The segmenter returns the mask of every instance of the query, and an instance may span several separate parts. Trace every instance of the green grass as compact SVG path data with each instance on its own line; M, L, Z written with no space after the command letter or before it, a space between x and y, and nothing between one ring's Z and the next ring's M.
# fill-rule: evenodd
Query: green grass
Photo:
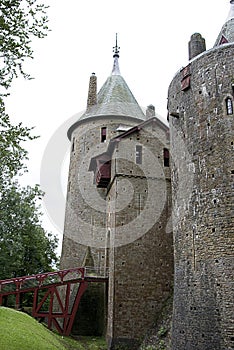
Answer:
M69 350L106 350L107 348L104 339L101 339L92 337L82 337L77 340L75 340L69 337L62 337L50 331L27 314L3 307L0 307L0 350Z
M0 350L30 350L28 349L36 350L54 350L59 349L64 350L66 349L54 335L42 325L28 315L24 313L16 311L12 309L1 307L0 310Z
M75 340L69 337L66 337L62 339L62 341L66 348L70 350L107 350L107 346L105 341L103 338L87 337L78 337L77 340Z

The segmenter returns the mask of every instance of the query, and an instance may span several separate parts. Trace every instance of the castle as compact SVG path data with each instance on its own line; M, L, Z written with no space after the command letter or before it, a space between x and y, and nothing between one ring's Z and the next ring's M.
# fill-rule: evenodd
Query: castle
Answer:
M206 50L205 41L198 32L192 36L189 45L189 63L175 75L170 85L168 95L168 117L170 129L156 116L154 106L150 105L144 114L120 73L119 64L119 48L116 40L112 73L97 94L97 79L94 73L90 78L86 112L67 130L71 146L66 209L61 264L61 268L85 266L96 274L108 276L108 289L104 285L90 286L82 312L82 304L77 322L82 330L82 322L100 333L105 332L109 349L116 349L120 346L137 350L142 339L161 311L166 301L174 291L172 338L172 350L234 349L232 298L233 232L233 123L234 77L233 73L234 33L234 1L232 0L230 13L212 49ZM171 214L174 222L171 228Z

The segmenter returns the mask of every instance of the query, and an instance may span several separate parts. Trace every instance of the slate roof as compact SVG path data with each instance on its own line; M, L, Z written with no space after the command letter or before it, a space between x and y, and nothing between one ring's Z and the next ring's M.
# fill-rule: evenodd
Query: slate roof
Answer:
M145 121L145 116L143 112L132 93L128 87L125 81L121 75L111 75L106 81L100 90L97 96L97 104L87 109L87 111L81 116L80 120L86 119L90 117L99 116L125 116L137 118Z
M118 59L118 55L114 55L114 62L113 66L112 73L108 78L100 90L97 95L97 104L88 108L84 114L80 117L79 121L86 119L97 116L122 116L133 117L141 120L145 120L145 116L143 112L132 93L124 79L120 73Z
M215 43L214 47L221 45L221 44L230 43L234 42L234 0L229 1L231 5L230 9L229 14L226 21L221 30Z

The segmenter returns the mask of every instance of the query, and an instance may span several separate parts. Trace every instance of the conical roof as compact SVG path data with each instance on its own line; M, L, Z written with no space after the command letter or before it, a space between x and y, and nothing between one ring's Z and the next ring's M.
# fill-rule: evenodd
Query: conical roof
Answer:
M145 116L125 81L121 75L112 75L109 76L97 95L97 104L87 109L87 111L81 116L80 120L86 119L90 117L101 116L124 116L137 118L143 120L145 119Z
M97 103L94 105L88 107L85 113L81 116L80 121L86 119L94 117L107 116L123 116L136 118L141 120L145 120L145 116L143 112L132 93L124 79L120 74L118 58L119 58L119 53L117 45L115 48L114 61L112 72L113 73L109 76L97 95Z
M214 47L227 43L234 43L234 0L231 0L230 3L231 6L230 9L228 16L225 23L222 28L215 43Z

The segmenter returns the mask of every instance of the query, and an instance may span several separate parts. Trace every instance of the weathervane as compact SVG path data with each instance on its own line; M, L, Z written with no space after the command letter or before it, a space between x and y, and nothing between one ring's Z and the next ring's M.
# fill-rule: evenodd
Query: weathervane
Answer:
M113 57L119 57L119 51L120 47L118 47L117 40L117 32L116 35L116 44L114 48L113 46L113 50L114 54Z

